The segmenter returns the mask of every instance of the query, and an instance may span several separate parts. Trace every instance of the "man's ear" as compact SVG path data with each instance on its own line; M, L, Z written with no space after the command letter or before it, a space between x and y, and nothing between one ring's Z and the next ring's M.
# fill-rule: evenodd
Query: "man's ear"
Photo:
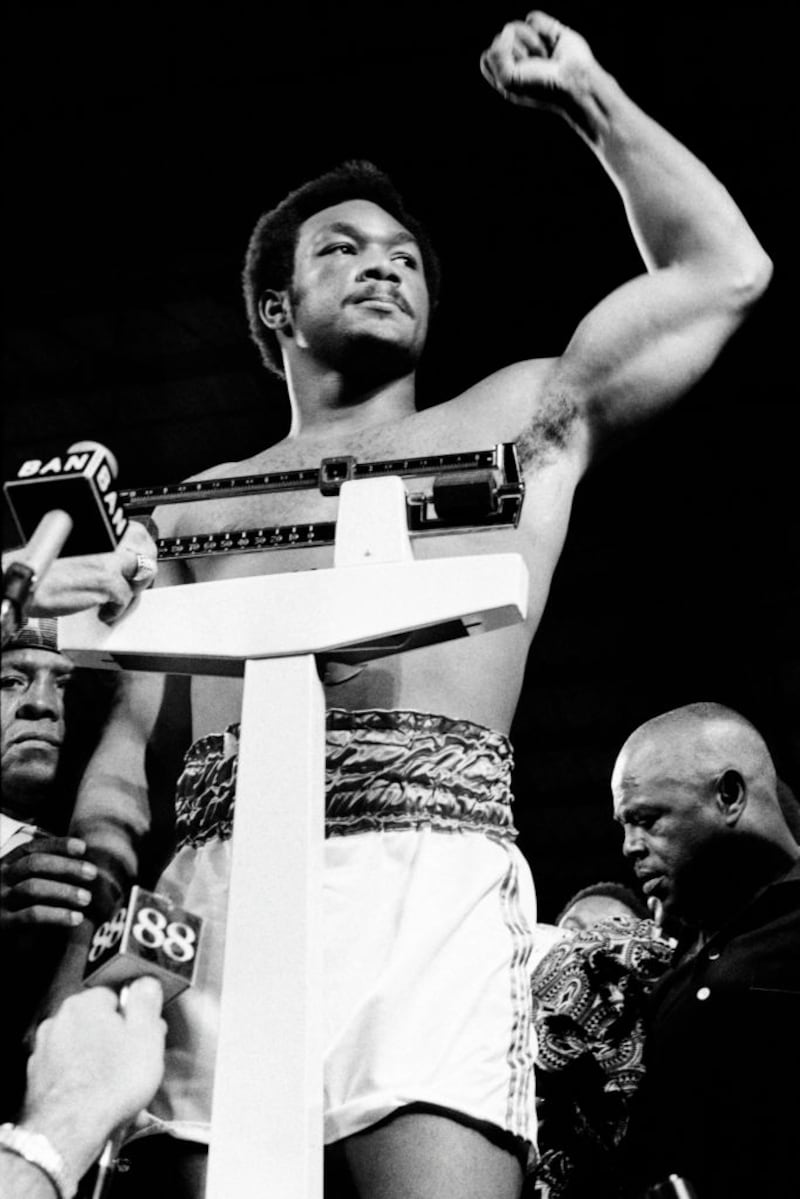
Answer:
M290 321L290 315L288 297L286 292L269 289L262 294L259 300L258 307L259 314L266 327L274 331L281 330L288 332L287 327Z
M736 823L745 808L747 796L745 783L741 774L737 770L727 769L717 781L715 798L720 810L730 823Z

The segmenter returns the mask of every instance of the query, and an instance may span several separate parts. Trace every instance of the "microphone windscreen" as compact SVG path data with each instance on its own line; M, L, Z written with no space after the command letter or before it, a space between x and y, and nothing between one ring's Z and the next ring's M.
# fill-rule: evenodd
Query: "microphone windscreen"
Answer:
M3 484L8 504L22 538L27 542L32 536L43 517L52 510L62 510L71 518L73 527L63 547L63 556L98 553L114 549L124 534L128 522L116 484L117 464L113 454L97 442L84 441L73 444L64 455L55 455L47 460L29 459L19 468L16 478Z
M85 986L106 985L118 988L137 977L150 974L161 981L165 1004L194 982L202 925L201 918L179 907L164 895L147 891L135 884L128 898L109 919L97 927L90 945L83 980Z

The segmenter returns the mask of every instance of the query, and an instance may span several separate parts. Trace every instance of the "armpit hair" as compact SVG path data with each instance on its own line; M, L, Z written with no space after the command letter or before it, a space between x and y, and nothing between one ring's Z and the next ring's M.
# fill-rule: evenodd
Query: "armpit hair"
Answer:
M556 457L558 452L566 448L578 416L578 408L574 401L563 394L549 396L536 413L531 423L516 441L521 469L534 465L542 465Z

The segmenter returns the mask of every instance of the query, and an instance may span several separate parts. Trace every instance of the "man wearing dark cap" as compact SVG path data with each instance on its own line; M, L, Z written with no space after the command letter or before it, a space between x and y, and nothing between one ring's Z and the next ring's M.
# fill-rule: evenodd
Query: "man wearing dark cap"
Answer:
M0 708L2 720L2 805L0 809L0 946L6 1003L2 1028L4 1071L1 1107L13 1106L23 1053L22 1037L59 957L67 930L79 924L91 899L91 886L97 870L84 856L85 846L78 838L56 835L56 830L66 826L70 813L60 809L56 780L65 732L65 692L74 669L71 660L57 650L56 619L32 619L8 642L2 653Z

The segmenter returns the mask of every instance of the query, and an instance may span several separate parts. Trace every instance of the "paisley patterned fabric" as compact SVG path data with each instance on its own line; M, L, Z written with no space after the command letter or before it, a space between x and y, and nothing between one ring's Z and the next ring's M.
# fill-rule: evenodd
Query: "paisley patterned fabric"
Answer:
M327 715L326 756L326 835L342 835L374 829L393 830L431 827L441 831L464 829L480 830L491 837L513 840L516 836L511 810L512 748L506 736L477 724L422 712L330 709ZM177 850L187 845L197 847L214 837L225 839L231 837L239 740L239 724L196 741L188 752L176 792Z
M628 1105L643 1076L643 1008L647 995L669 964L675 950L650 920L615 920L600 923L555 945L541 960L532 975L535 1025L538 1043L538 1074L541 1159L536 1173L537 1193L547 1199L614 1196L619 1192L614 1170L614 1151L626 1129Z

